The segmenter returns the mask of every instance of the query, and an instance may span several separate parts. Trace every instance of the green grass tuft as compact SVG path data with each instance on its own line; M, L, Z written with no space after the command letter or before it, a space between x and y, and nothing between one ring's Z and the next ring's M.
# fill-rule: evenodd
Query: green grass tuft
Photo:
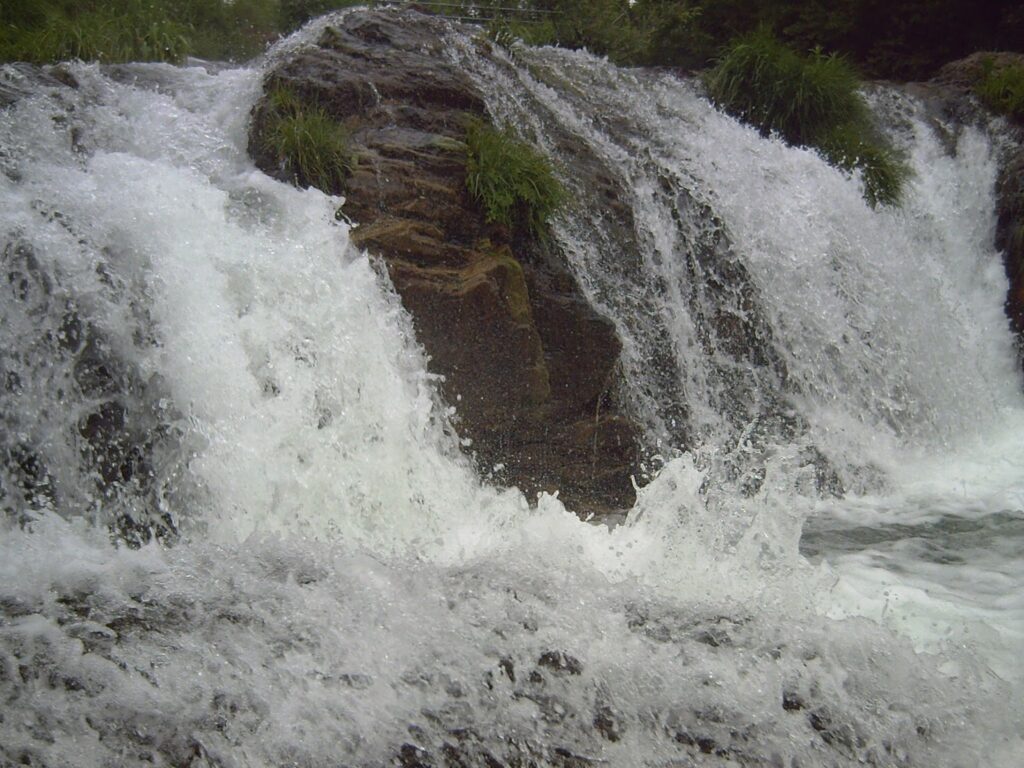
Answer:
M511 227L525 225L535 234L542 232L549 219L565 200L565 193L546 158L526 143L518 139L509 128L497 129L479 120L472 120L467 127L466 142L468 148L466 186L473 198L483 207L487 221Z
M270 113L263 136L265 148L275 156L278 162L297 185L305 187L312 186L329 193L338 193L342 191L346 177L352 168L352 158L348 147L349 138L344 126L333 120L321 107L302 103L293 92L278 86L269 95Z
M871 206L898 206L905 183L909 175L909 169L899 156L867 126L845 123L838 126L821 141L819 147L827 160L836 166L850 172L860 171L864 187L864 197Z
M901 159L875 129L866 103L858 91L859 81L853 68L841 57L824 54L819 48L802 56L777 40L764 28L737 40L726 52L704 80L712 100L726 111L757 127L766 135L776 133L792 144L817 148L833 164L847 171L860 170L863 181L865 198L870 205L897 205L909 171Z
M858 118L865 106L856 92L859 82L855 73L843 58L814 51L808 56L801 56L778 41L766 30L762 29L739 40L730 47L707 78L708 90L714 101L728 111L755 125L767 133L776 132L793 144L812 144L840 123Z
M999 113L1019 119L1024 119L1024 64L1013 64L997 68L991 60L986 60L984 66L982 78L975 87L975 92L988 107Z

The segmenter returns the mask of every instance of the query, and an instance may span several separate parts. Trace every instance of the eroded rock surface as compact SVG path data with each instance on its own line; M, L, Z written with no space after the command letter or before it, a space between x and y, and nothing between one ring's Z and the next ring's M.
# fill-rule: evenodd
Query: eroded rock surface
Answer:
M416 13L382 10L347 14L344 25L325 29L315 46L299 51L268 74L266 91L283 85L307 104L317 104L349 130L355 167L341 190L347 198L342 213L358 224L352 234L355 243L382 257L428 354L432 371L444 375L443 396L457 411L457 427L485 476L520 487L530 496L541 490L558 490L571 509L598 514L630 506L635 498L631 479L638 450L637 427L621 413L613 394L621 345L611 323L591 309L553 241L489 224L465 190L466 155L465 128L469 116L486 117L483 94L443 56L445 21ZM265 100L255 108L249 150L262 170L290 181L262 140L269 108Z

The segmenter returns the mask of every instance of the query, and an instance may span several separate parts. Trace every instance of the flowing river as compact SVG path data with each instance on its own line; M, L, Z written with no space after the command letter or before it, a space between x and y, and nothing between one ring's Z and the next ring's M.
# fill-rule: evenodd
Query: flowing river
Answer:
M463 32L452 31L449 52L492 98L489 111L550 152L573 195L554 232L593 303L616 323L625 348L623 394L644 426L650 454L636 505L615 528L583 522L553 495L534 500L481 483L464 457L397 295L376 260L350 246L338 199L282 184L257 171L245 153L248 113L259 94L263 67L69 64L57 80L11 65L0 70L0 254L0 451L0 764L44 766L848 766L1021 766L1024 750L1024 394L1016 351L1001 309L1007 283L993 241L998 130L934 126L923 104L897 90L875 89L869 98L914 169L902 208L871 210L856 179L714 111L695 85L661 73L623 71L584 53L521 47L483 59ZM623 196L614 213L572 177L573 145L611 168ZM281 44L268 61L308 39L308 30Z

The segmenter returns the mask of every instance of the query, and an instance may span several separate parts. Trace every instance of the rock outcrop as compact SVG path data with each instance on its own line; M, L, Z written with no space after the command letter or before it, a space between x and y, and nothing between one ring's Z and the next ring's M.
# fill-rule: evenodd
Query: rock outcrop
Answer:
M351 12L340 27L328 27L313 46L298 51L267 75L266 92L283 86L305 103L317 106L348 129L355 165L343 187L327 191L346 195L342 213L358 225L352 233L354 243L381 257L429 355L431 371L444 375L442 394L457 411L456 425L483 475L522 488L530 497L539 490L558 491L571 509L598 514L630 506L635 498L631 479L638 451L638 428L620 412L613 395L621 346L612 324L591 308L553 240L490 224L465 190L467 150L464 140L467 117L486 117L484 100L471 81L443 56L445 21L418 13L385 10ZM249 148L259 168L290 181L263 139L271 107L265 97L254 110Z

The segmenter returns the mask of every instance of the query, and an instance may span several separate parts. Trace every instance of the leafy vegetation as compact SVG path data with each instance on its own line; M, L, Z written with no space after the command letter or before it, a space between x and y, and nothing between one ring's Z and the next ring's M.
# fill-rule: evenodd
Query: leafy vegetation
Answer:
M716 57L723 46L766 25L774 35L797 50L810 50L818 46L844 55L870 76L907 79L930 77L940 65L976 50L1024 50L1024 5L1004 0L982 3L971 0L678 0L593 0L533 0L525 5L559 12L554 21L559 45L585 47L623 64L641 64L701 68Z
M907 171L892 149L886 144L873 126L868 108L858 91L859 81L854 70L843 58L816 50L807 55L801 55L779 42L764 27L734 42L704 79L710 96L722 108L757 127L765 134L776 133L790 143L818 148L830 162L848 171L860 170L865 186L865 197L871 205L897 203Z
M427 0L419 4L438 13L499 20L511 35L533 45L547 43L586 48L620 63L701 68L714 59L725 44L762 26L799 51L820 47L842 53L873 77L928 78L940 64L979 49L1024 50L1024 6L1006 1L979 4L973 0L722 0L449 0L435 3ZM212 59L244 60L262 51L267 42L325 12L356 4L374 4L374 0L3 0L0 4L0 59L41 62L73 57L105 61L142 60L177 60L187 54Z
M1024 65L1020 64L997 67L990 59L984 62L983 76L975 88L976 92L985 104L995 111L1019 119L1024 119Z
M511 227L524 225L535 233L540 233L549 219L564 201L565 193L546 158L526 143L518 139L509 128L497 129L479 120L471 120L466 130L467 157L466 186L471 195L483 208L488 221Z
M356 4L356 0L4 0L0 5L0 60L44 63L77 58L104 62L147 61L179 61L187 55L219 60L245 60L261 52L278 35L296 28L310 18L333 9Z
M279 164L297 185L305 187L313 186L326 192L337 193L343 189L345 179L352 167L352 158L349 149L348 134L343 125L332 119L320 106L304 104L291 90L279 86L270 92L268 100L269 115L262 134L263 147L274 156Z
M38 63L76 58L106 62L120 62L134 60L178 61L188 52L187 28L158 8L141 0L117 0L110 2L50 2L35 0L15 0L3 4L0 31L0 56L5 60L20 60Z

